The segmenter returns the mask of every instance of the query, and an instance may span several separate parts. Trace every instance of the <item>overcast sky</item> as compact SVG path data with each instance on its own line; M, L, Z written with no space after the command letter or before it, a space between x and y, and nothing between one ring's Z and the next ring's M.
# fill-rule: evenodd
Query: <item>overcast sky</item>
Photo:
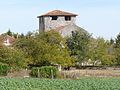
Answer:
M88 32L93 34L94 37L103 37L107 39L114 38L120 31L120 0L0 0L0 33L7 32L10 27L11 31L21 33L27 33L28 31L32 31L38 29L38 21L37 16L38 16L47 12L53 10L57 9L66 11L78 14L79 15L77 18L76 24L87 30Z

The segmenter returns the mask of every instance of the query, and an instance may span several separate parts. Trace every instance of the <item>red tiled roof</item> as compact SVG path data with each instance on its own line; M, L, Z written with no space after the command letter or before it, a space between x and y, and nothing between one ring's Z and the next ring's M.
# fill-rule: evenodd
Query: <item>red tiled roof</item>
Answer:
M11 45L15 42L15 38L11 36L7 35L0 35L0 43L5 44L9 43Z
M7 34L4 38L4 40L10 39L9 40L9 42L12 43L15 41L15 38L12 37L8 35Z
M56 10L49 12L40 16L38 16L38 18L42 16L77 16L77 14L73 14L73 13L66 12L59 10Z

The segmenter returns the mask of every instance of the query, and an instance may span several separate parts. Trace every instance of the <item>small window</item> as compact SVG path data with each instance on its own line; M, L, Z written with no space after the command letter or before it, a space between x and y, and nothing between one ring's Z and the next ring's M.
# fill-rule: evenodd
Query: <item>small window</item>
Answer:
M71 17L69 16L65 16L65 20L68 21L72 20L71 19Z
M53 18L50 20L57 20L58 17L56 16L50 16Z

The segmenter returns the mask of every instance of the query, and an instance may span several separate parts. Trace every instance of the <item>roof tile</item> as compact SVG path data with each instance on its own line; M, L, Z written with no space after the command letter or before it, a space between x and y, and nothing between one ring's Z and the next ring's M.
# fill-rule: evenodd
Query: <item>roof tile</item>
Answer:
M66 12L59 10L56 10L49 12L40 16L38 16L38 18L44 16L77 16L77 14L73 14L73 13Z

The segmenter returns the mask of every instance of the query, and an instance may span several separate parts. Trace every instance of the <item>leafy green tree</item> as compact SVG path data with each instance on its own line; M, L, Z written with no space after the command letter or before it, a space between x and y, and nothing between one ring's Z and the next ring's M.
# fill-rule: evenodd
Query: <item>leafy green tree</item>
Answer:
M33 59L34 53L40 53L38 51L38 47L37 49L38 45L33 38L20 38L18 39L17 39L13 46L13 47L23 51L25 56L29 61L28 63L31 64L33 63Z
M96 60L97 62L97 60L102 62L100 63L103 65L111 65L115 63L114 51L113 46L109 41L105 41L103 38L99 38L97 39L92 39L90 42L89 47L89 51L88 49L89 54L88 55L89 57L93 62L94 65Z
M2 36L4 36L8 35L16 39L21 36L17 33L12 32L10 29L8 31L2 34Z
M110 42L110 44L114 44L114 41L111 37Z
M6 32L7 35L12 36L12 33L10 29Z
M30 30L28 33L27 31L26 38L31 38L33 34Z
M1 34L0 36L0 47L4 46L3 45L3 38Z
M71 57L70 56L68 51L67 46L65 43L65 41L61 36L60 34L54 31L48 31L50 32L41 33L38 35L33 37L20 39L17 41L16 42L14 46L17 47L17 48L22 50L25 54L28 59L29 57L30 63L31 64L39 66L54 64L59 64L65 66L69 66L73 64L74 62L73 58Z
M0 62L4 64L6 64L11 67L17 67L21 68L26 67L26 58L25 58L23 53L22 52L22 51L16 49L10 48L4 46L0 48Z
M21 38L25 38L25 36L22 32L19 36Z
M71 37L67 39L67 44L69 48L71 51L71 56L72 56L76 57L78 62L82 62L82 61L86 60L88 55L87 56L89 42L91 37L91 35L90 34L86 32L81 32L80 30L76 30L78 31L72 32L72 36Z
M65 41L58 32L52 31L50 31L46 33L41 33L37 38L38 42L43 40L45 44L42 45L46 46L42 49L44 50L41 52L45 54L41 56L44 56L42 57L44 61L45 60L46 62L46 60L53 64L60 64L64 66L66 65L67 66L74 64L72 63L74 62L72 57L70 57L70 55L68 51L67 45L66 45Z
M120 64L120 32L117 36L117 38L115 40L115 52L117 64Z

